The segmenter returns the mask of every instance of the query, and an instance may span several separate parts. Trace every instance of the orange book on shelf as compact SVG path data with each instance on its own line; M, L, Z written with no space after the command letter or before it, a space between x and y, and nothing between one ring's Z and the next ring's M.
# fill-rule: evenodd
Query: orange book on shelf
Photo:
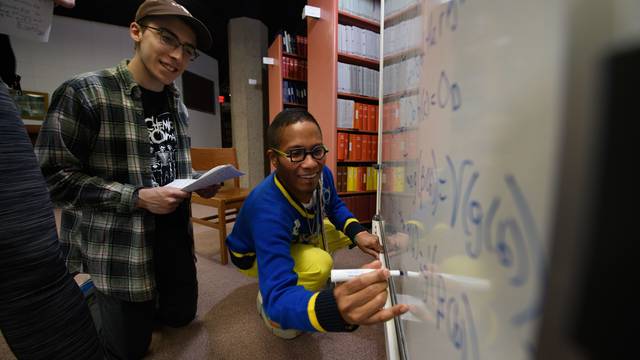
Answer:
M370 153L371 161L377 161L376 152L377 139L377 135L371 135L370 138Z
M358 134L354 134L353 137L354 138L353 145L354 143L353 150L353 159L356 160L362 160L362 135Z
M378 157L378 135L373 135L372 138L372 157L373 161L377 161Z
M379 110L379 106L377 105L372 105L373 107L373 112L372 121L370 127L371 130L373 131L377 131L378 129L378 122L379 116L378 112Z
M371 111L370 109L371 105L369 104L363 104L364 108L365 108L364 113L365 111L365 116L363 120L362 129L360 130L366 131L370 131L369 125L370 123Z
M362 160L367 161L371 160L370 159L370 150L369 139L369 135L363 134L361 135L362 143L362 147L361 145L362 150L361 155Z
M355 153L354 148L355 150L355 143L354 145L355 139L354 134L348 134L347 139L348 144L347 149L347 153L345 159L348 160L355 160L354 157Z
M346 147L348 144L348 134L346 133L339 132L338 135L338 139L337 144L338 142L337 157L337 161L344 161L345 159Z
M349 149L350 135L346 133L343 139L344 144L343 155L344 160L350 159L349 158Z
M362 123L363 115L363 111L362 106L363 104L356 102L354 108L353 128L358 129L360 129Z
M369 122L371 118L371 105L369 104L361 104L364 109L364 115L362 121L362 127L359 129L362 130L369 131Z

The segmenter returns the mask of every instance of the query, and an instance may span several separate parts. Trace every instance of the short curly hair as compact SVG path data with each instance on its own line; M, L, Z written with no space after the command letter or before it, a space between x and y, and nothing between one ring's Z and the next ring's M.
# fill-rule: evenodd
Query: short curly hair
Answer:
M280 134L282 129L295 123L302 122L310 122L316 125L322 137L322 131L316 119L306 110L296 108L294 109L286 109L277 114L267 130L267 136L268 146L271 148L279 148L280 142Z

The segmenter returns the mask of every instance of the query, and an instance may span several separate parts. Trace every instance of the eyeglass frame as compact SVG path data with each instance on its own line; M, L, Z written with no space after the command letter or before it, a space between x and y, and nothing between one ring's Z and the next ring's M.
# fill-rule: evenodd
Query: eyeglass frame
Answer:
M324 144L320 144L314 146L310 151L302 147L298 148L291 149L286 152L277 149L272 147L270 149L274 151L277 154L281 156L286 157L293 163L300 163L307 159L307 155L311 155L312 159L319 161L324 159L329 151L329 150ZM300 150L304 151L304 155L303 155L302 159L295 161L293 160L291 152L296 150ZM325 151L322 157L318 159L312 154L316 148L320 147Z
M144 25L137 23L142 28L148 28L157 32L160 36L161 42L166 45L174 49L174 50L181 46L182 52L188 55L190 60L191 61L195 60L200 55L195 46L191 44L181 42L178 38L174 33L167 29L154 27L152 26ZM175 41L176 44L170 44L165 41L165 36L162 34L169 35L168 38L173 39L170 41ZM185 52L185 47L193 48L193 55L189 55L189 54Z

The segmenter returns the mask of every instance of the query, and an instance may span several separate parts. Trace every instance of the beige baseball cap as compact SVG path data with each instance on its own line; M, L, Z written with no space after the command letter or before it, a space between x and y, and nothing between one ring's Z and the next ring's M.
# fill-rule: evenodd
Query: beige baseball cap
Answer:
M200 21L191 15L191 13L183 6L172 0L145 0L139 7L136 13L135 20L137 22L148 16L175 16L179 17L189 25L195 33L197 42L196 47L201 50L205 50L209 49L212 43L212 38L210 33L206 26Z

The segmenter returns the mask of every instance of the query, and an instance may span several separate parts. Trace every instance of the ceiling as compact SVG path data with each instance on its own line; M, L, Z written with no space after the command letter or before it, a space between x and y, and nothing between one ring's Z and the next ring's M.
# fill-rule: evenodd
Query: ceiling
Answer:
M301 11L307 0L267 0L263 1L253 0L177 0L177 2L185 6L190 12L207 26L213 37L213 46L206 53L218 60L221 91L221 94L228 94L229 85L228 66L228 46L227 27L229 19L240 17L248 17L260 20L269 28L269 44L278 32L285 30L295 33L306 33L305 22L301 20ZM55 7L54 14L59 15L128 27L135 15L136 10L143 0L77 0L74 9L67 9L60 7Z

